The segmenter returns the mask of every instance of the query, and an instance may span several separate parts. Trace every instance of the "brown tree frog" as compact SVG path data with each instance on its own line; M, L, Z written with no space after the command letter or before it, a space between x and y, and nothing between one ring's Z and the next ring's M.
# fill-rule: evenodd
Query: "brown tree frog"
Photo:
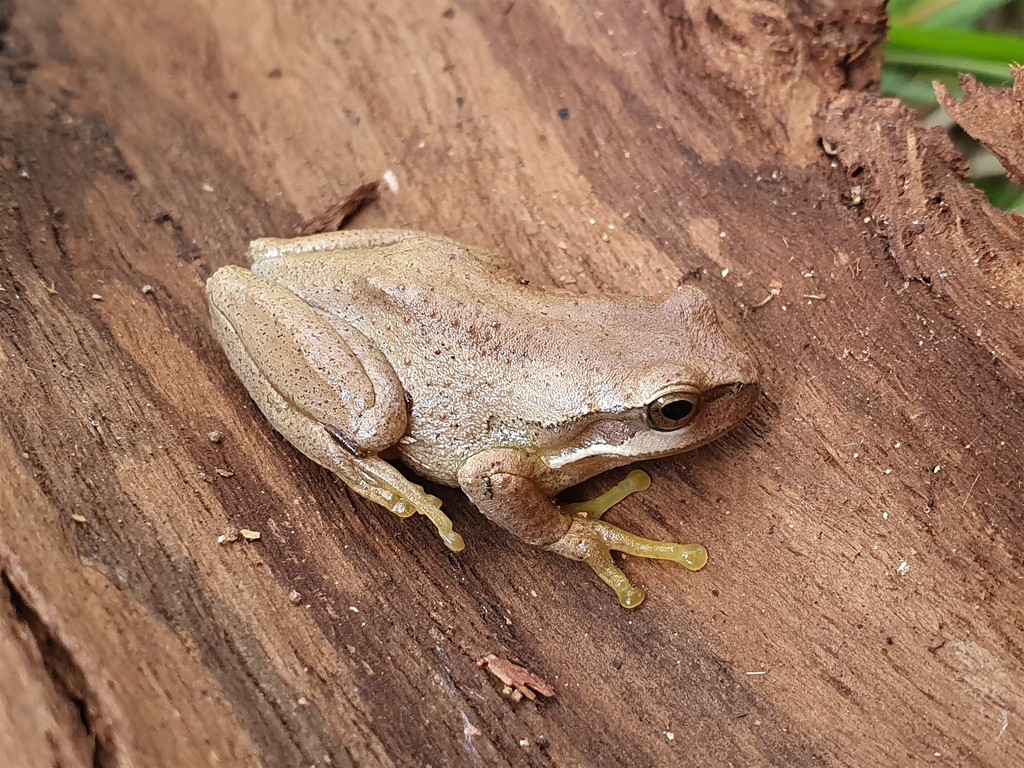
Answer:
M552 498L564 489L616 466L695 449L730 430L750 412L760 390L751 358L727 339L706 296L694 287L680 287L656 298L578 294L529 286L503 269L489 253L444 238L410 231L336 231L297 239L259 239L249 245L250 269L232 266L219 269L206 286L214 327L234 371L269 422L305 455L334 472L356 492L403 517L418 513L430 519L449 548L459 552L465 545L437 500L388 461L394 458L425 479L461 488L486 517L528 543L586 563L616 592L623 607L636 607L645 597L613 562L610 551L674 561L694 571L706 564L704 547L643 539L600 519L610 506L649 483L645 472L633 472L617 488L590 502L558 505Z

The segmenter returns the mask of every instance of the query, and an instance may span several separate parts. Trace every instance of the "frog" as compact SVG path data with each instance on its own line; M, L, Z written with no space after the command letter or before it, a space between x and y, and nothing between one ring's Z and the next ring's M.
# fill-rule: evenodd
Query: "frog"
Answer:
M642 538L602 519L608 509L651 483L645 471L635 470L609 491L585 502L559 503L560 492L614 468L693 450L723 435L746 418L761 393L757 369L748 351L727 337L710 300L701 289L681 283L654 296L578 292L536 285L515 275L495 254L442 236L401 229L335 231L296 238L260 238L249 243L246 267L224 265L207 280L206 290L213 328L231 367L268 422L301 453L336 474L350 489L401 517L426 516L449 549L459 553L466 545L440 504L416 479L459 488L486 518L527 544L585 563L615 592L621 606L634 609L646 598L644 588L632 584L611 554L673 561L694 572L708 562L705 546Z

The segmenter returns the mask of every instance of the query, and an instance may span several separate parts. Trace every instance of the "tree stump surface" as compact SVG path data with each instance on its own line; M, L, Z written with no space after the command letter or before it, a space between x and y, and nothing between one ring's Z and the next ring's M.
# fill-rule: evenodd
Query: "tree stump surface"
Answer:
M941 129L926 129L904 106L877 97L884 3L639 2L623 3L274 2L5 0L0 11L0 359L0 750L5 765L558 765L1010 766L1024 764L1024 619L1021 498L1024 463L1024 229L1021 218L992 209L967 181L964 164ZM628 613L584 566L527 547L486 522L455 489L436 489L469 546L451 555L423 519L401 520L362 500L291 447L258 414L212 336L202 285L217 267L240 262L249 238L290 235L363 183L386 177L392 185L350 225L423 229L494 251L531 282L579 291L651 292L684 282L703 288L761 365L764 394L751 418L725 438L693 453L648 464L655 484L609 514L635 533L706 543L712 559L703 573L631 558L623 568L649 591L646 604ZM1018 169L1023 87L1001 93L974 86L966 102L946 106ZM557 698L514 701L476 660L488 654L520 664L555 687ZM625 470L583 485L583 496L607 489ZM217 542L242 528L261 532L258 541Z

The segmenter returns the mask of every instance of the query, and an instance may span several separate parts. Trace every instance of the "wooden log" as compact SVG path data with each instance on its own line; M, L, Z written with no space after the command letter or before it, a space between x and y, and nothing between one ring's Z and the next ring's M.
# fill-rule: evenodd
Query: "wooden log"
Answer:
M1024 755L1022 488L1022 219L989 208L944 134L877 94L884 3L641 2L620 4L372 2L87 2L37 0L0 6L0 426L0 754L7 765L1018 765ZM759 360L766 394L745 426L698 452L648 464L655 485L609 514L640 534L704 542L712 560L701 574L634 559L623 566L649 593L641 609L627 613L585 567L527 548L485 522L456 490L437 488L468 544L453 556L422 519L400 520L350 494L331 474L303 458L264 422L229 369L208 322L202 284L218 266L240 262L249 238L290 235L363 183L381 179L389 186L351 225L426 229L495 251L529 281L581 291L649 292L684 282L702 287ZM1014 157L1009 117L1021 110L1020 89L972 102L970 121ZM490 654L514 662L556 689L557 697L514 701L478 660ZM605 489L625 472L584 484L583 496ZM260 539L217 542L245 527Z

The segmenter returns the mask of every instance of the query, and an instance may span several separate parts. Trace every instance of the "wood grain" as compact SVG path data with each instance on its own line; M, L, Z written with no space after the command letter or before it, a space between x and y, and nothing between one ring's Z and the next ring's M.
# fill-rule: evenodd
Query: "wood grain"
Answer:
M876 94L883 3L644 2L632 3L265 2L36 0L0 9L0 357L0 748L8 765L901 765L1008 766L1024 762L1024 680L1021 493L1024 443L1021 218L992 210L963 177L963 164L944 135ZM233 376L211 333L202 288L213 269L239 261L248 238L287 234L389 170L398 185L356 216L352 227L416 227L496 251L528 280L575 290L642 293L685 281L702 287L761 362L765 394L752 417L731 435L693 454L650 464L655 485L611 514L639 533L705 542L713 559L699 575L632 559L624 567L649 593L643 608L626 613L584 567L524 547L481 519L456 490L437 489L469 546L452 556L422 520L400 520L358 499L270 430ZM476 660L493 652L551 683L558 698L514 703ZM983 135L1014 136L997 122L1021 108L993 108ZM259 541L217 542L240 527L261 531ZM585 496L606 488L619 474L586 484Z

